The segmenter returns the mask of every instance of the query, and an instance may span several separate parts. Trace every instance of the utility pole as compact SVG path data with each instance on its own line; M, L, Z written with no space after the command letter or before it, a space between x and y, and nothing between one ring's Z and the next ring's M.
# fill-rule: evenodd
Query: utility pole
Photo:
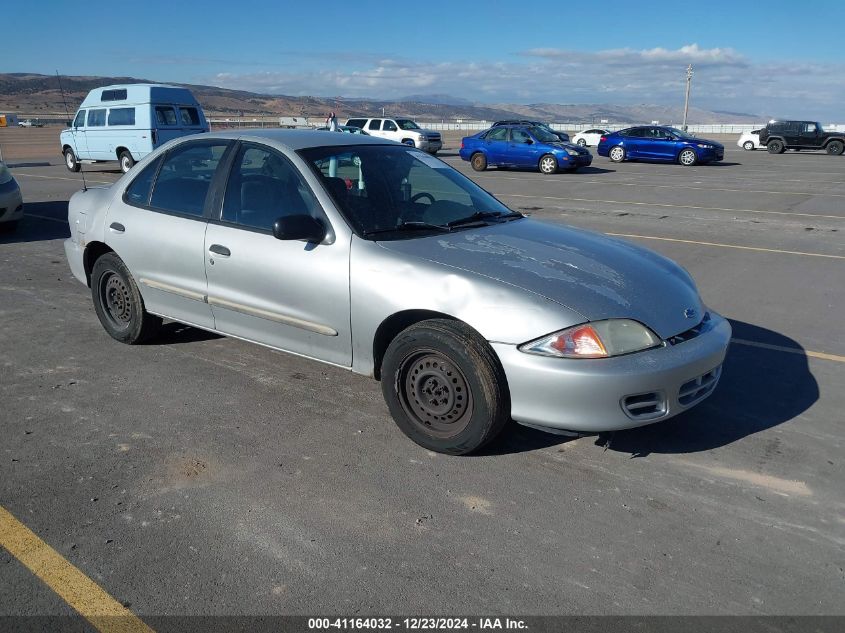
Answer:
M691 85L691 81L693 74L693 68L691 64L689 64L686 73L686 86L685 101L682 127L683 131L687 132L687 122L689 103L689 98Z

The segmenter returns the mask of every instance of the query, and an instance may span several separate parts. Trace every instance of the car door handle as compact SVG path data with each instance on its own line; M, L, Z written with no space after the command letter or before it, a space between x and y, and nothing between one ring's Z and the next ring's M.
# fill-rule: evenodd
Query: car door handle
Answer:
M125 232L125 228L123 224L116 222L114 222L110 224L109 228L112 232L117 233L123 233Z
M228 257L231 255L230 249L224 246L217 244L212 244L209 249L210 252L221 256Z

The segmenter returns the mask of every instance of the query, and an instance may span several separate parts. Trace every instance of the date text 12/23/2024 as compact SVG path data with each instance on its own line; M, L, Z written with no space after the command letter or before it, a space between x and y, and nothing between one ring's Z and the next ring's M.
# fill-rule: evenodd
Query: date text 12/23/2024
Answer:
M524 620L507 618L489 617L468 618L464 617L451 618L437 617L407 617L403 618L381 617L360 617L350 618L339 617L335 618L308 618L308 630L372 630L376 631L397 630L425 630L429 631L452 630L522 630L528 628Z

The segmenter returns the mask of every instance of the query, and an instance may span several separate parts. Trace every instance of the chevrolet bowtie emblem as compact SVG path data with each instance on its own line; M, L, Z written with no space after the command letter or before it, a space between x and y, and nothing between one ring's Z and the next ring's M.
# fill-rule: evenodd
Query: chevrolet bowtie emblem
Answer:
M691 318L695 317L696 313L696 310L692 308L688 308L684 310L684 314L685 318Z

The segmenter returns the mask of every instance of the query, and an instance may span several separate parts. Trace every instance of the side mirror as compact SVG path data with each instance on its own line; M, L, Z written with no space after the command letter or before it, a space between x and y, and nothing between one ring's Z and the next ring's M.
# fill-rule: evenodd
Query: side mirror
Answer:
M273 228L273 234L276 239L283 240L303 240L310 243L318 243L324 241L326 234L326 230L321 222L309 215L299 214L300 215L283 216L278 218L275 222Z
M534 143L532 139L526 139L524 142L524 143L529 145Z

